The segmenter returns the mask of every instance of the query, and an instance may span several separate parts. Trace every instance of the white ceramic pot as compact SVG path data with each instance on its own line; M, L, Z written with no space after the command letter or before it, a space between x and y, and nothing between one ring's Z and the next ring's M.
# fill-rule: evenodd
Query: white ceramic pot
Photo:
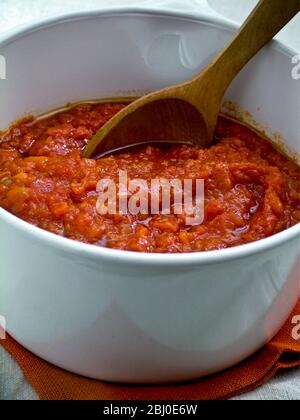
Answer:
M260 242L222 251L176 255L146 255L99 248L70 241L35 228L0 209L0 314L6 317L8 332L20 343L37 355L61 367L86 376L111 381L138 383L162 383L196 378L228 368L254 353L276 334L287 318L299 296L299 279L295 270L300 252L299 243L300 225ZM186 15L159 14L154 12L132 13L120 11L93 13L50 20L22 29L0 42L0 52L6 59L8 80L0 81L0 128L5 128L11 122L25 113L40 113L70 101L141 93L168 85L191 76L207 63L231 35L234 28L206 17L196 20ZM282 134L291 150L299 148L298 117L298 82L291 78L291 52L274 42L248 65L229 90L227 97L252 113L256 119Z

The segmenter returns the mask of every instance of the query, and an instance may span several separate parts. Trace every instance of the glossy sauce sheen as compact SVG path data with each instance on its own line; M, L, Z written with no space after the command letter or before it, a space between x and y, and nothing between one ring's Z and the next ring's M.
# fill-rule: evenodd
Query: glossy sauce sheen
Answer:
M96 161L82 158L82 150L92 136L104 123L125 105L119 104L85 104L38 121L28 119L18 123L0 138L0 206L28 222L41 228L70 239L105 247L139 252L172 253L204 251L222 249L256 241L287 229L300 221L300 168L281 154L268 142L246 127L223 118L219 119L216 134L216 144L207 150L183 146L166 149L147 147L125 154L116 155ZM116 215L100 216L96 210L96 186L99 180L105 178L118 179L119 170L127 170L130 179L144 179L149 181L156 178L179 179L205 179L205 222L198 226L186 226L184 216L178 215L145 215L131 216Z

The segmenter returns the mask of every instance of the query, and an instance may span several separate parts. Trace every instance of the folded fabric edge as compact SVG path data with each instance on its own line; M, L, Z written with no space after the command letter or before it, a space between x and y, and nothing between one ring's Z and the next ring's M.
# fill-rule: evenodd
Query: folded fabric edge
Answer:
M300 361L287 364L280 361L285 352L274 348L274 346L266 347L246 361L222 373L201 380L197 382L176 385L155 387L137 386L129 387L127 393L124 386L100 383L102 382L92 381L94 387L94 391L90 391L84 396L76 391L73 396L64 391L56 394L45 387L39 387L40 381L35 380L36 373L24 358L33 358L41 364L45 364L45 369L51 369L51 365L41 360L36 356L33 355L9 337L9 338L1 343L8 352L16 361L19 365L29 383L37 393L42 400L55 399L72 399L76 400L85 399L98 399L95 394L97 393L96 387L107 387L106 392L102 390L98 393L107 399L116 400L124 398L126 400L157 400L161 399L174 400L221 400L232 398L258 388L270 380L276 374L279 369L285 369L297 366L300 366ZM67 372L61 371L61 375L72 375ZM237 389L233 389L236 385ZM158 396L158 389L160 396Z

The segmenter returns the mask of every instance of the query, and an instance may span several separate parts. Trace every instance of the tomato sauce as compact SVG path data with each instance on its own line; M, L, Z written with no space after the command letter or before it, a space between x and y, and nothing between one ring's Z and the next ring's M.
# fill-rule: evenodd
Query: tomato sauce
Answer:
M260 240L282 231L300 222L300 168L293 162L278 152L270 143L248 128L230 120L220 117L216 131L215 143L210 149L202 150L196 147L176 146L166 149L151 146L138 149L129 153L114 155L96 161L82 158L82 150L97 130L125 105L123 104L83 104L40 120L30 118L17 123L0 137L0 206L13 214L34 225L61 236L82 242L110 248L151 253L175 253L205 251L223 249ZM102 216L96 210L97 197L96 186L100 179L107 178L116 179L120 170L127 171L130 179L143 179L149 181L154 178L179 179L205 179L205 219L203 224L196 226L186 226L183 215L161 215L141 214L136 216L119 214Z

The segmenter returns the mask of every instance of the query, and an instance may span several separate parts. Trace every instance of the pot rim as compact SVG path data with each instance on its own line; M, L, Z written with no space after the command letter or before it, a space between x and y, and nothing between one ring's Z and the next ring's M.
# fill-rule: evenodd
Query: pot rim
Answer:
M13 215L0 207L0 220L11 225L22 233L31 237L46 245L70 254L77 254L81 258L117 263L125 263L138 266L154 266L177 267L194 266L216 264L233 260L241 259L272 250L286 243L294 240L298 237L300 242L300 223L284 231L267 238L251 243L222 250L204 252L169 254L161 254L141 253L104 248L71 240L43 230ZM6 46L20 38L43 29L69 22L100 17L137 15L181 19L198 22L227 29L234 32L239 26L223 17L212 16L206 13L200 13L196 16L187 11L170 11L140 7L122 7L116 6L97 10L71 13L37 20L31 23L20 26L6 33L0 34L0 48ZM297 51L274 39L271 45L290 57L297 55Z

